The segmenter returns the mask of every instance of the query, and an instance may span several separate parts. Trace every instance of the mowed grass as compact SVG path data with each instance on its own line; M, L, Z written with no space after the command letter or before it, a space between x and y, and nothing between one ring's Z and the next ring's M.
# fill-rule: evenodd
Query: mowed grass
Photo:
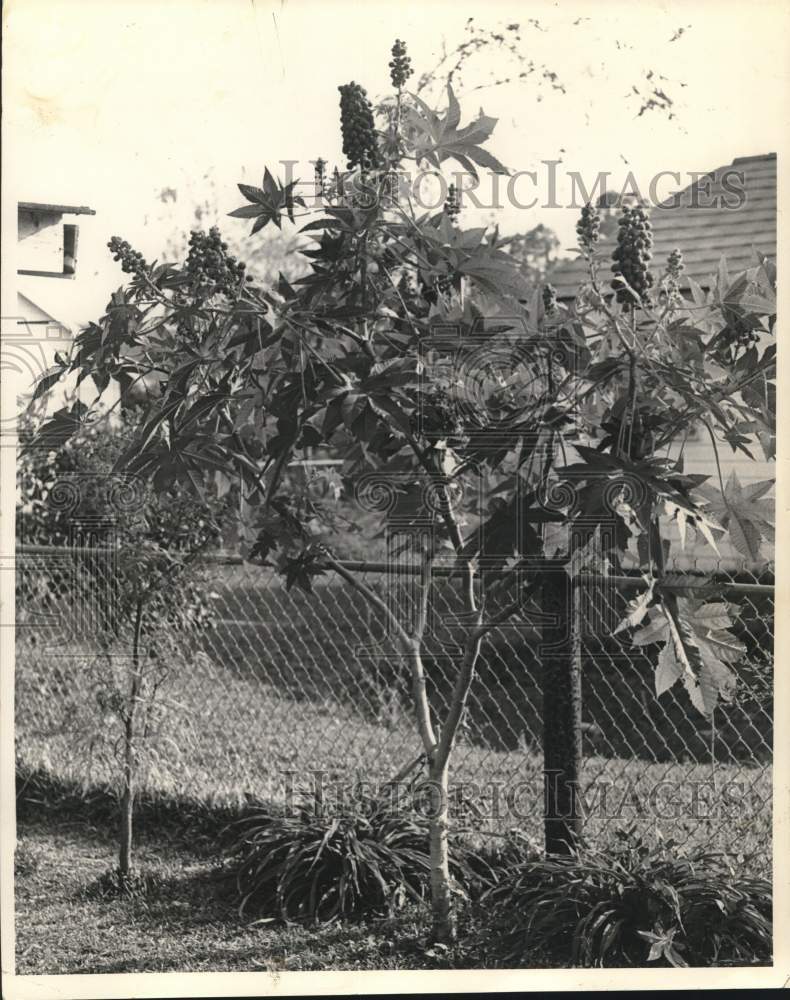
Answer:
M287 926L275 923L262 924L240 919L226 883L211 860L162 841L144 839L138 851L138 862L155 881L154 888L139 898L103 898L96 890L97 881L112 862L115 847L107 834L78 821L56 827L36 822L21 825L16 858L16 972L20 975L185 971L281 971L431 968L451 960L426 955L424 942L428 927L426 912L413 909L395 918L323 927ZM482 959L459 949L452 963L479 965Z
M132 896L109 895L105 886L117 856L115 804L109 789L97 787L85 790L40 771L17 774L17 846L15 859L16 931L16 973L22 975L164 971L294 971L459 968L484 968L488 960L472 907L460 907L459 942L452 952L438 952L427 947L430 921L426 906L409 905L394 915L331 925L291 924L239 914L231 861L225 852L236 831L235 821L252 808L217 807L145 793L139 802L136 826L136 863L147 884L145 893ZM546 964L543 956L535 955L535 965Z

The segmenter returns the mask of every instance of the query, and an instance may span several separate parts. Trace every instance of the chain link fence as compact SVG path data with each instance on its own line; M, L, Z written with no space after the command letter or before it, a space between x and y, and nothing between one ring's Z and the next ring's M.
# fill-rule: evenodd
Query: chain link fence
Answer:
M152 790L218 804L280 798L316 782L387 781L419 757L421 749L412 716L408 670L380 616L361 595L332 573L315 579L313 595L287 588L272 570L229 557L213 557L195 569L207 611L200 623L163 642L161 630L146 638L145 661L150 680L140 759L144 783ZM656 646L633 647L616 629L635 584L624 577L584 587L582 600L583 802L587 835L599 840L635 823L648 834L723 850L759 871L770 868L774 581L771 566L732 565L702 575L686 565L675 579L687 598L724 601L731 607L735 633L745 647L734 695L707 719L694 710L681 683L656 696ZM113 551L27 546L17 551L16 730L18 761L27 768L44 768L84 785L114 780L130 653L125 637L108 640L116 565ZM516 827L540 840L543 814L542 703L539 626L508 626L491 633L486 640L451 766L456 827L496 836ZM457 666L461 627L449 623L460 606L459 581L440 573L432 584L432 623L425 656L430 698L441 719ZM365 584L404 612L411 598L412 578L376 564L353 564Z

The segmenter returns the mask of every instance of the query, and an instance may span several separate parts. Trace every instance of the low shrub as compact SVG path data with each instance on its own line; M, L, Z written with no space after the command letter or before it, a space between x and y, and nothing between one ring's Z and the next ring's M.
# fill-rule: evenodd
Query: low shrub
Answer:
M373 913L392 913L411 901L421 902L428 897L430 882L428 822L413 803L395 805L385 794L377 797L354 790L339 798L337 810L332 815L319 795L313 793L283 817L268 810L241 821L241 831L233 850L240 912L254 911L293 921L309 920L321 923ZM468 884L472 876L464 848L454 852L453 876L460 888Z
M617 843L603 850L585 847L570 856L529 860L514 867L507 880L501 880L483 894L482 902L488 911L500 965L528 965L537 950L551 954L559 964L578 966L643 966L651 962L663 966L693 966L763 964L772 961L772 889L769 880L742 875L721 855L698 851L684 856L672 840L649 845L631 831L619 831Z

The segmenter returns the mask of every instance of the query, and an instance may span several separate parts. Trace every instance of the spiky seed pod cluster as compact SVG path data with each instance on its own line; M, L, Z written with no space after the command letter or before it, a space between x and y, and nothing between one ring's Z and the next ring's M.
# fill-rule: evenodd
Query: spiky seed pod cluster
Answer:
M364 88L353 81L347 84L339 86L340 95L341 127L344 153L348 159L347 167L351 170L358 166L367 169L378 167L379 161L379 152L372 108Z
M452 183L448 186L446 198L444 204L444 211L452 222L456 221L460 213L461 207L460 193L454 184Z
M115 261L121 263L122 270L126 273L137 274L143 273L147 268L147 264L143 255L132 248L129 242L118 237L114 236L109 241L107 245L111 252Z
M611 286L616 290L617 301L632 309L637 305L629 291L624 287L620 278L624 279L641 299L646 297L653 284L653 276L649 269L649 264L652 257L652 230L645 211L640 205L632 208L625 207L619 221L617 244L613 252L614 263L611 268L615 276Z
M323 196L327 194L327 188L326 171L327 163L323 158L319 157L314 164L314 172L315 192L317 196L319 195Z
M393 87L399 90L404 86L409 77L413 74L413 70L411 66L411 61L407 54L406 44L401 40L397 38L391 50L392 58L389 64L391 79Z
M668 301L677 304L680 299L680 280L684 267L681 251L676 248L668 255L663 284Z
M548 283L543 286L542 297L545 315L549 317L556 315L557 311L557 292L553 285Z
M582 207L580 219L576 226L579 248L588 255L593 253L600 239L600 213L596 207L588 203Z
M227 252L228 244L222 241L220 231L215 225L207 233L197 230L191 232L189 242L190 247L186 263L186 267L196 286L202 291L209 294L222 293L229 295L235 294L244 280L251 281L251 277L245 275L246 265Z
M675 281L679 281L684 269L684 264L681 251L676 247L670 254L667 260L667 276Z

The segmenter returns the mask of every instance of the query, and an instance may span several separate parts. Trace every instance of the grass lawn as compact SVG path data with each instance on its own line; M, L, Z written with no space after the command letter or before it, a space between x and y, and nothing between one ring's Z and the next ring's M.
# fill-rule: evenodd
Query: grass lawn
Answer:
M425 911L414 908L395 918L315 928L240 920L216 863L210 857L164 840L143 839L138 855L139 866L157 879L156 886L141 898L102 898L96 880L114 864L115 846L105 831L82 819L54 824L35 818L19 825L16 865L16 898L17 974L109 973L155 971L256 971L413 969L451 967L481 967L485 957L467 950L462 941L455 955L449 957L426 955L424 943L428 925Z

